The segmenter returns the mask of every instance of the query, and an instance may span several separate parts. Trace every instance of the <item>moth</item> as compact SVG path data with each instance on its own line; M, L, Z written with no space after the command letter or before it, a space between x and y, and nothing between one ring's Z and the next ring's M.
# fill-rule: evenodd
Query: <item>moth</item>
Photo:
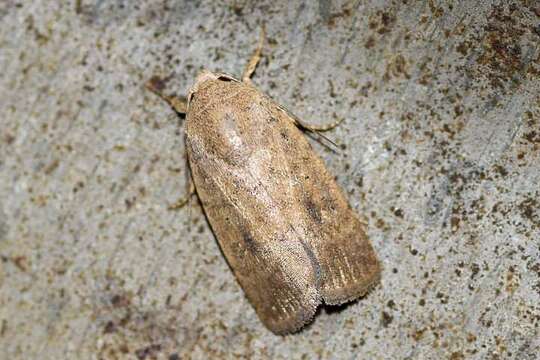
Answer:
M241 81L227 74L204 71L198 76L185 101L178 97L164 95L156 81L149 81L148 87L169 102L177 112L186 114L185 129L185 143L194 187L222 251L251 304L266 327L276 334L295 333L312 320L318 306L323 303L333 305L345 303L363 296L380 278L380 264L366 234L365 226L350 206L341 190L300 129L311 131L326 130L332 126L317 128L304 123L255 87L249 80L260 59L264 36L264 31L257 49L247 65Z

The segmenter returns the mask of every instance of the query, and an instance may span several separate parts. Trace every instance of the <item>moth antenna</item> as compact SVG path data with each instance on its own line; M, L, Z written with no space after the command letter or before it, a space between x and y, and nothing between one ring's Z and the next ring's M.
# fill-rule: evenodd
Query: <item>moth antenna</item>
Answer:
M316 131L307 129L304 129L309 137L316 141L323 146L329 150L336 154L341 154L341 151L338 145L333 141L327 137ZM330 143L333 146L329 146L326 142ZM322 140L320 139L324 140L326 141L320 141Z
M315 132L318 136L322 138L334 146L338 151L339 153L339 147L336 143L326 136L322 134L319 132L315 131Z

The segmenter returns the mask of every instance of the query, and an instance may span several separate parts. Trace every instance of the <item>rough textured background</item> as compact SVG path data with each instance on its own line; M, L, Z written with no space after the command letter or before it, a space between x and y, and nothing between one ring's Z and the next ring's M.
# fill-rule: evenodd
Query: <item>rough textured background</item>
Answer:
M98 0L46 1L1 0L0 5L0 353L1 359L120 358L204 359L211 358L536 359L540 350L540 7L539 1L277 1L108 1ZM369 235L384 265L381 285L360 301L338 308L322 308L313 325L296 335L276 338L261 325L231 273L196 202L190 210L168 211L167 205L183 194L185 169L181 121L162 101L142 87L152 75L172 76L167 89L184 94L202 66L238 75L255 46L262 21L266 23L268 35L264 59L253 81L305 120L320 124L344 117L343 125L328 135L343 147L341 154L333 154L314 143L354 205L369 223Z

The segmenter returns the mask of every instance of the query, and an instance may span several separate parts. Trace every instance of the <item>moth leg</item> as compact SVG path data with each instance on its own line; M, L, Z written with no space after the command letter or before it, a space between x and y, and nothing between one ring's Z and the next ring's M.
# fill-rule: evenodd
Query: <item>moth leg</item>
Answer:
M321 133L322 132L330 130L338 126L343 120L343 119L338 120L334 122L324 125L311 125L306 123L293 114L281 105L277 105L277 109L285 114L287 119L291 121L295 126L303 130L305 130L314 134L318 137L318 140L321 144L332 150L332 148L327 146L324 142L319 141L321 139L325 140L336 148L340 148L337 144Z
M175 202L174 203L169 205L168 208L170 210L176 210L181 208L187 204L195 193L195 187L193 181L190 181L189 189L187 195L179 199Z
M261 31L261 33L258 45L255 51L246 66L243 72L242 77L242 81L246 83L251 84L251 77L255 70L261 58L261 55L264 42L266 35L265 28L263 24Z
M152 77L145 85L145 87L160 97L164 100L177 112L181 114L187 114L187 100L183 97L175 96L171 96L167 95L162 92L164 87L162 80L156 77Z

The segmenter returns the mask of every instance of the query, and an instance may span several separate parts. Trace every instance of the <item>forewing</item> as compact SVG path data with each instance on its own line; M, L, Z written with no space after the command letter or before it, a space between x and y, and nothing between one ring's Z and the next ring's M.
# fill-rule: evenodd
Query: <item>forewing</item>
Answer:
M318 278L316 261L309 247L288 220L290 214L279 196L280 188L271 177L272 156L260 123L270 119L252 119L254 109L245 108L243 112L230 105L204 111L204 122L198 123L188 113L186 142L194 182L208 219L229 264L261 320L273 332L280 334L296 331L311 320L320 301L317 285ZM239 90L233 86L244 84L233 84L232 92Z
M319 265L320 279L320 293L327 304L340 304L357 298L365 294L380 278L380 266L375 253L367 237L365 227L351 208L338 185L319 157L312 149L302 132L294 125L294 119L277 105L268 107L272 109L272 117L279 119L277 129L279 129L281 141L274 147L274 152L281 155L281 162L287 165L290 177L298 179L299 186L290 187L290 197L296 199L296 218L301 220L295 226L304 230L305 235L303 239L313 252Z

